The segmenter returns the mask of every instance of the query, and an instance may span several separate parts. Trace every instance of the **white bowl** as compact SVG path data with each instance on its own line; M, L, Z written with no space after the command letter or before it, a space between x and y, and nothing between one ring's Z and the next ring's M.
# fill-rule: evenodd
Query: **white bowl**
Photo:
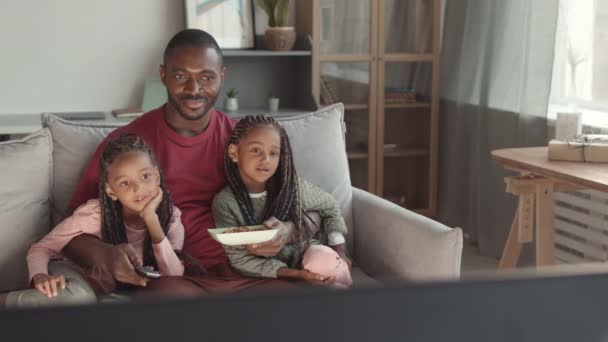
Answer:
M252 244L258 243L265 242L272 239L276 234L279 228L272 229L260 230L247 232L227 233L222 233L231 228L216 228L214 229L207 229L212 238L224 245L233 246ZM260 227L262 226L248 226L248 228L253 228Z

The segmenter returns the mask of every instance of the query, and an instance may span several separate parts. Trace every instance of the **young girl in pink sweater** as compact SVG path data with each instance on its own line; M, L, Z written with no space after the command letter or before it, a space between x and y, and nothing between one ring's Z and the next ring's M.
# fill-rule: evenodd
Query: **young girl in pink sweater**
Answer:
M181 222L179 209L174 207L154 156L149 146L137 135L129 134L109 140L100 159L99 199L91 200L79 207L73 214L58 225L38 243L33 244L28 253L27 260L30 282L40 293L49 298L65 296L66 280L63 274L49 274L49 261L57 257L70 240L82 234L93 235L110 244L130 244L144 265L154 267L162 275L181 276L185 268L174 250L182 250L184 238L184 228ZM10 304L10 293L6 303ZM74 298L65 301L72 302Z

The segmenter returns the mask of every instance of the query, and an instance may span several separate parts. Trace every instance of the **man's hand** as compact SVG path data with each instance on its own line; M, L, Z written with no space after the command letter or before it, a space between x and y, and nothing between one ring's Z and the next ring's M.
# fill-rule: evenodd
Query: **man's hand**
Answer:
M66 282L64 276L60 275L49 275L40 273L33 276L32 280L34 287L49 298L53 298L58 296L59 292L60 291L66 288Z
M130 244L120 244L112 247L105 264L108 266L111 273L117 281L124 283L145 287L147 284L147 280L136 273L135 267L142 266L143 264Z
M266 228L278 228L276 235L270 240L262 243L247 245L246 247L249 253L260 256L269 257L276 256L283 247L292 240L294 225L290 222L281 222L273 216L263 223Z

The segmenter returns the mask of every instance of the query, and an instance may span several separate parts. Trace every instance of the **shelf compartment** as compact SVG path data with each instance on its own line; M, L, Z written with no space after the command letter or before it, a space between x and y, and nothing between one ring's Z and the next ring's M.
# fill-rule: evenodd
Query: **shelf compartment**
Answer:
M369 109L369 105L367 104L345 104L344 106L345 110L367 110Z
M387 109L392 109L413 108L429 108L430 110L431 104L427 102L399 103L386 103L385 101L384 108Z
M404 53L402 54L385 54L383 58L385 62L433 62L433 54L410 54Z
M426 208L430 206L429 198L429 157L421 158L384 158L383 173L383 180L382 197L391 199L398 204L410 209Z
M385 158L411 157L425 157L429 155L429 151L425 148L415 147L409 147L399 146L395 148L385 148L383 153Z
M433 0L384 0L384 9L381 9L384 19L381 24L382 42L385 53L397 53L430 54L433 50L433 17L435 8L435 4Z
M284 51L262 50L223 50L222 53L224 57L279 57L283 56L288 57L307 56L311 56L312 52L308 50L296 50Z
M240 119L248 115L254 115L261 114L268 115L274 117L288 117L308 113L312 111L307 109L301 108L286 108L280 109L276 112L271 112L266 108L243 108L233 112L229 112L222 109L223 112L229 116L235 119Z
M320 77L319 82L320 93L319 95L321 104L325 104L339 102L357 104L365 104L369 103L369 97L370 67L369 63L321 63L320 68Z
M350 177L352 186L367 191L371 190L369 188L368 167L369 167L368 163L368 159L350 159L349 161Z
M367 159L369 156L370 155L366 152L356 151L348 151L347 154L348 159L351 160L358 160Z

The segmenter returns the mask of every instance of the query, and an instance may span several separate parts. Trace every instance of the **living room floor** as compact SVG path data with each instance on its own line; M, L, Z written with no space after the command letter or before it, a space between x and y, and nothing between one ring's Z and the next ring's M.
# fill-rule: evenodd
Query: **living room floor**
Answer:
M468 274L477 273L485 271L496 271L498 264L498 259L491 257L481 255L477 246L472 244L465 240L463 244L462 260L461 265L461 278L466 279Z

